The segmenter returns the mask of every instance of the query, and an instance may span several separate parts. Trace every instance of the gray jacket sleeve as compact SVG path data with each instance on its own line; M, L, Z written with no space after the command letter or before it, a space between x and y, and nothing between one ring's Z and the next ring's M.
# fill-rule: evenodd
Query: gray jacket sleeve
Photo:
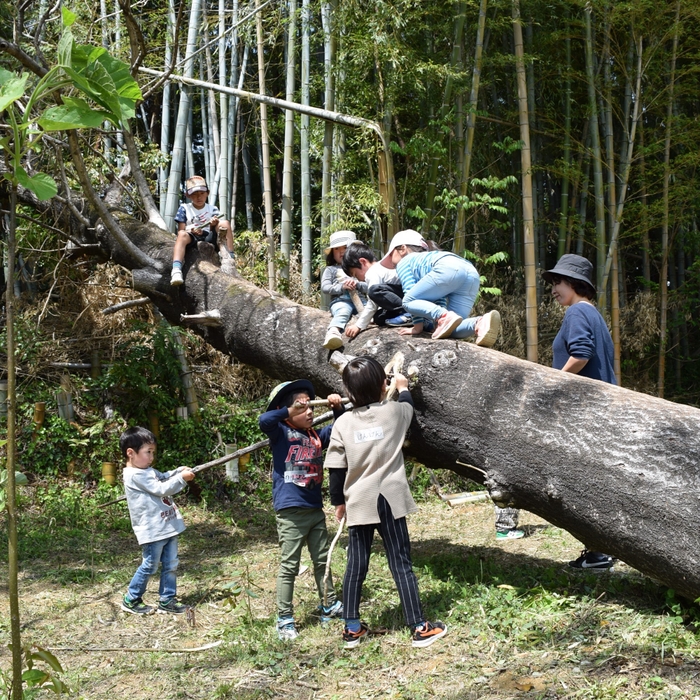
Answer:
M342 279L338 280L338 272L340 268L337 266L327 266L324 270L321 280L321 292L335 296L339 296L344 292Z

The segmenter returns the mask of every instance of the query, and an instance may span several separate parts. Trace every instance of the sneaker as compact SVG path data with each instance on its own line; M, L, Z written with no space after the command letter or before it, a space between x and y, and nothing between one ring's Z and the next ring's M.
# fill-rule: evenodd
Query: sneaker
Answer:
M439 620L434 622L425 622L421 627L417 627L414 631L412 639L412 647L427 647L443 636L447 633L447 626Z
M342 335L337 327L330 327L327 332L324 340L323 347L330 350L335 350L343 346L343 342Z
M186 605L179 602L174 598L166 602L160 601L157 608L157 612L163 614L182 614L186 613L189 607Z
M153 614L154 610L153 607L144 604L141 597L133 601L130 600L127 595L124 594L121 605L121 609L128 613L140 615L148 615Z
M343 603L339 600L337 600L329 606L318 605L318 610L320 613L321 624L327 624L334 618L343 618L344 614Z
M432 334L432 339L442 339L450 336L463 320L463 318L452 311L447 311L437 322L436 330Z
M369 629L367 625L361 622L360 625L360 630L357 632L352 632L345 626L342 637L345 644L346 649L354 648L359 644L361 640L369 634Z
M476 345L489 348L494 346L499 335L501 324L500 313L495 310L483 315L479 320L476 327Z
M573 568L580 569L607 570L612 568L614 564L614 559L609 555L603 553L590 551L584 549L579 557L575 560L569 561L568 565Z
M171 275L171 286L179 286L183 284L184 280L181 268L172 268Z
M277 620L277 630L278 638L283 641L294 641L299 635L293 618L283 618Z
M507 539L518 539L523 538L525 534L523 530L517 529L509 529L511 530L496 531L496 540Z
M385 324L390 327L400 327L413 326L414 324L413 319L411 315L407 313L404 313L394 317L386 319Z

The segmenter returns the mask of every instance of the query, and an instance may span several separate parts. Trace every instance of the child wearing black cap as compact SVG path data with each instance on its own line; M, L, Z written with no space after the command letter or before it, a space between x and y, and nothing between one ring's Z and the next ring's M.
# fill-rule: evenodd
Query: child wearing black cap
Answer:
M302 547L307 544L314 567L314 575L321 603L320 610L322 621L343 616L342 603L337 599L332 582L328 586L327 607L323 607L324 597L324 579L329 543L321 492L323 473L322 451L328 446L332 426L327 426L316 432L313 428L313 409L308 403L315 398L314 388L310 381L302 379L277 385L271 392L267 411L259 417L259 427L269 437L273 458L273 506L275 510L281 554L280 568L277 580L277 630L280 640L294 640L298 635L293 612L294 579L298 576ZM345 411L339 394L330 394L327 400L337 418Z

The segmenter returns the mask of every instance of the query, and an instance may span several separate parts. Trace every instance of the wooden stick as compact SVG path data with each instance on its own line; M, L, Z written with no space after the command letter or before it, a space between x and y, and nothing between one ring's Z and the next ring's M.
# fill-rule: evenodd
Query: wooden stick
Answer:
M308 406L327 406L329 402L328 403L328 399L316 399L308 401ZM350 399L346 397L342 397L341 399L343 403L349 403Z
M142 648L138 647L85 647L81 646L61 647L46 647L47 650L53 652L69 652L73 651L84 652L124 652L128 653L137 652L184 653L189 653L206 651L221 645L222 639L199 647L187 648L170 648L146 647Z
M112 305L101 310L101 314L106 315L111 314L124 309L139 306L146 305L151 303L151 299L147 297L133 299Z
M342 532L346 518L344 515L339 523L337 532L329 548L324 576L324 600L323 604L327 609L328 605L327 597L328 591L328 582L330 574L331 557L332 557L333 550Z
M243 448L232 453L203 464L193 467L191 471L198 473L207 469L225 464L231 460L241 456L258 450L269 445L269 439L265 439ZM315 426L333 418L333 412L331 411L323 414L314 419L312 425ZM126 500L126 496L123 495L118 498L103 504L98 507L102 508Z
M364 306L357 291L358 290L352 289L348 290L349 295L358 314L361 314L364 310Z

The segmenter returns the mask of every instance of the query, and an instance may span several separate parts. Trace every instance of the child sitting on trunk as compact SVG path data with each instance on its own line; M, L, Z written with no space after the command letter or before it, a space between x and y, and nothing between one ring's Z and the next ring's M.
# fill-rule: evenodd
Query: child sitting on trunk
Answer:
M324 252L326 256L326 265L321 280L321 292L331 295L330 310L332 317L324 341L323 347L332 350L343 346L342 333L351 317L357 310L351 297L353 291L364 294L367 290L367 285L346 274L342 268L343 257L349 245L357 241L355 234L351 231L337 231L331 235L329 245ZM364 297L359 297L361 302L365 302Z
M354 325L346 326L345 335L350 338L356 337L359 333L367 328L372 320L380 326L399 327L411 323L411 317L404 312L402 304L402 290L398 276L395 271L382 266L377 262L371 249L365 244L358 241L348 246L343 259L343 269L345 273L366 284L369 299Z
M186 182L186 195L190 202L181 204L175 217L178 227L177 237L174 248L171 276L171 286L178 286L184 283L182 267L186 250L200 242L207 242L215 246L219 232L224 237L226 249L233 259L233 238L228 221L220 218L220 213L217 207L210 205L207 201L209 191L205 178L198 176L192 176Z

